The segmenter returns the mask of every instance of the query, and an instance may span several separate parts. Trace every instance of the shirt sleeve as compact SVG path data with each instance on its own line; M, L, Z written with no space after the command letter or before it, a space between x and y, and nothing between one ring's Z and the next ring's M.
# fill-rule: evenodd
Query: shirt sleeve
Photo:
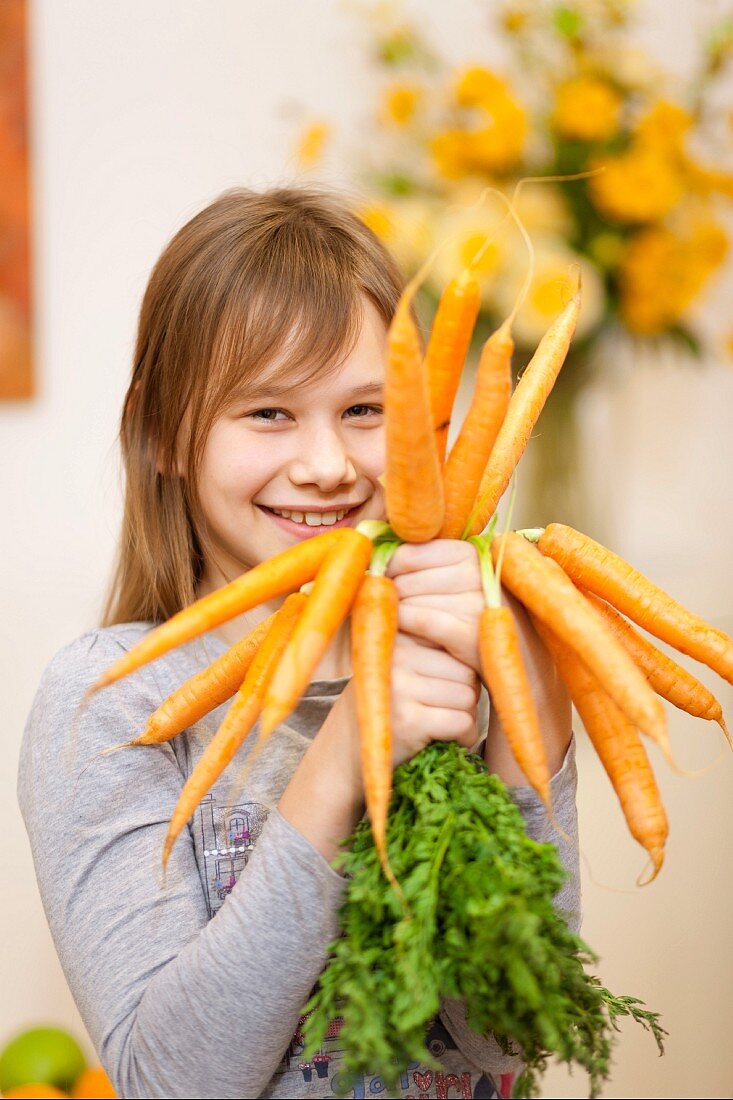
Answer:
M94 695L84 710L78 708L86 689L125 647L100 630L84 636L59 653L45 671L25 727L18 782L19 800L31 844L41 897L64 972L93 1043L119 1095L127 1097L241 1097L261 1094L288 1048L301 1011L327 959L327 948L338 932L337 914L345 883L320 853L274 809L241 876L222 908L209 920L190 831L185 829L173 850L164 882L161 871L161 853L168 822L185 781L170 746L137 747L102 756L103 750L137 735L163 696L149 667Z

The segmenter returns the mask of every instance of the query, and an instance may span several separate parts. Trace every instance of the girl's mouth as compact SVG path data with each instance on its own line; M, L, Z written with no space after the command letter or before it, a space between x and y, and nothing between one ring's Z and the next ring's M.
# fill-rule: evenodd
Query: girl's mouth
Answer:
M301 522L278 514L267 506L255 505L262 511L278 526L285 532L300 539L308 538L328 530L347 527L353 525L358 514L365 505L361 504L344 513L342 518L332 522L316 524L307 524L304 512Z

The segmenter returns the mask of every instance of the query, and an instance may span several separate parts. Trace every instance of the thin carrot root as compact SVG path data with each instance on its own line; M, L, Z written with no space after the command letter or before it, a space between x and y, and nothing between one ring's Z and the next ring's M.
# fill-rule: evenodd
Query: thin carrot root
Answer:
M730 732L727 727L724 719L722 716L716 720L721 728L731 749L733 750L733 739Z
M99 753L100 757L109 755L117 752L125 748L139 746L143 744L136 738L115 745L106 749Z

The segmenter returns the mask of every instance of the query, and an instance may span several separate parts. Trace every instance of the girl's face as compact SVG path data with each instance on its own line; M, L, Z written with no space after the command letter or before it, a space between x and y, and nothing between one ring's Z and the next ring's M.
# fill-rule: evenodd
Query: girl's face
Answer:
M281 379L237 400L214 422L205 447L199 481L200 500L216 552L216 562L205 562L203 584L218 584L271 557L299 541L334 527L355 526L364 519L385 519L384 493L377 479L384 471L385 455L383 393L387 328L374 306L364 298L364 319L358 342L340 368L331 375L291 389Z

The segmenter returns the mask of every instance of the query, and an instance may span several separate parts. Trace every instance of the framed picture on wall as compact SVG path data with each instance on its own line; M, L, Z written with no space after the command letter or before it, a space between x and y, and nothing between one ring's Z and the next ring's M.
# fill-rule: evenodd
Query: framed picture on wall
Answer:
M34 377L31 334L32 310L30 268L31 258L28 63L28 0L1 0L0 5L0 399L30 398L34 392Z

